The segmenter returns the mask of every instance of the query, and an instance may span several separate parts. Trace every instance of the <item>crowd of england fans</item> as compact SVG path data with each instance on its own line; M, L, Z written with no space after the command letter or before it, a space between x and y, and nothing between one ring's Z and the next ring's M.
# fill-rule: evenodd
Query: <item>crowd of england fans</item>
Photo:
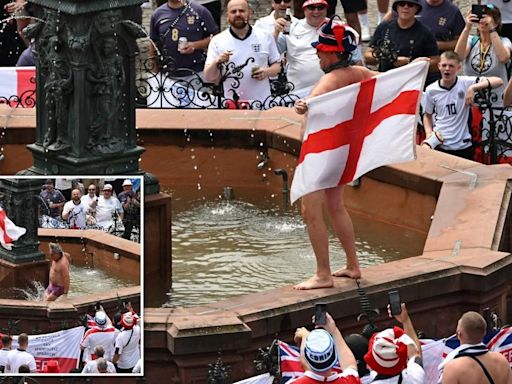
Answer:
M140 178L128 179L78 179L57 178L46 180L42 186L39 196L40 227L51 228L90 229L100 229L130 240L138 239L137 233L140 227Z

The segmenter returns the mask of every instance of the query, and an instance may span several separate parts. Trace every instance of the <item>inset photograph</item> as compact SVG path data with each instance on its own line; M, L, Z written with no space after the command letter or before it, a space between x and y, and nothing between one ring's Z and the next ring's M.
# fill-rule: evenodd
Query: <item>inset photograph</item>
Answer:
M0 177L0 333L1 339L0 372L11 375L53 374L66 375L143 375L142 334L143 283L143 224L143 177L118 177L108 178L100 177Z

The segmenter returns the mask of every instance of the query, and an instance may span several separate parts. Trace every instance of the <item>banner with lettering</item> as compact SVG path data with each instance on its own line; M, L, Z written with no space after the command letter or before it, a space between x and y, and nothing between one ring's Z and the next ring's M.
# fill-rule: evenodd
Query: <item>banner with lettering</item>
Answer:
M83 336L85 329L82 325L78 327L46 334L36 335L29 335L29 341L27 351L34 356L36 362L37 372L42 373L46 373L46 365L48 361L53 360L58 361L59 373L68 373L73 369L78 367L80 352L80 342ZM13 336L13 343L12 348L18 348L17 340L18 336Z

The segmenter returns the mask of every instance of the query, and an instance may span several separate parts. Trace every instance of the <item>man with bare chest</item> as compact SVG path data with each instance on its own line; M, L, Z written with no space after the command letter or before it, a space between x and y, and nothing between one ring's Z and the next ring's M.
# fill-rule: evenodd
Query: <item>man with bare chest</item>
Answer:
M55 243L50 243L49 246L50 257L52 261L49 274L49 285L46 291L47 301L53 301L62 296L66 296L68 292L70 283L69 270L70 255L62 250L61 246Z
M354 231L351 219L344 205L344 184L339 186L313 192L302 197L301 205L303 218L307 225L308 233L316 259L317 265L316 273L309 279L294 286L295 289L304 290L320 288L328 288L334 286L333 277L345 277L356 279L362 277L356 252ZM316 48L320 66L325 73L316 84L307 98L298 100L295 104L295 111L299 114L305 114L308 110L307 99L326 93L369 78L378 73L361 66L350 66L352 52L357 48L357 38L352 31L343 24L335 23L332 17L329 22L322 27L319 34L318 42L312 43L313 47ZM325 206L333 224L337 236L345 251L347 260L346 267L333 272L331 272L329 260L329 252L328 233L323 214Z

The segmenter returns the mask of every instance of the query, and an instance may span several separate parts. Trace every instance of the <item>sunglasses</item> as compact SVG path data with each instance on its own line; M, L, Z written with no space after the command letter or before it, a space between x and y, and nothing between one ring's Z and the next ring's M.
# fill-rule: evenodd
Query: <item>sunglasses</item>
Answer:
M96 191L96 189L88 189L88 191Z
M316 10L321 11L327 8L325 5L309 5L305 7L311 11L312 11Z
M291 0L274 0L272 1L276 4L284 3L283 2L287 4L291 2Z
M415 6L417 4L406 2L399 2L398 1L397 6L405 7L406 6L410 8Z

